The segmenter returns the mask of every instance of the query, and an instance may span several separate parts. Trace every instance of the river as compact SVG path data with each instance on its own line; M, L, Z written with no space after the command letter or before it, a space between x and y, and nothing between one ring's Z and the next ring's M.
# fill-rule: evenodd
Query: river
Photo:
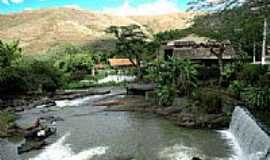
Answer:
M91 96L71 101L58 101L57 106L49 109L37 108L27 111L21 114L21 118L17 122L22 126L26 126L32 124L33 120L39 117L54 116L63 118L65 120L56 122L57 134L47 140L52 144L45 149L38 151L34 151L21 155L21 159L40 160L84 160L93 159L110 160L125 159L148 160L190 160L194 157L199 157L205 160L236 160L234 150L227 137L221 132L210 130L200 130L180 128L174 125L170 122L153 114L145 113L117 112L104 112L102 106L97 107L93 105L96 101L117 94L116 91L109 95L97 96Z

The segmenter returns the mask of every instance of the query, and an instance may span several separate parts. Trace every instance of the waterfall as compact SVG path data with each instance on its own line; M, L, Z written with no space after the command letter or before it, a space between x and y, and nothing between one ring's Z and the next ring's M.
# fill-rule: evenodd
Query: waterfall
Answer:
M255 119L247 110L240 107L236 107L233 113L231 122L230 126L230 130L231 132L234 136L241 149L246 160L270 160L270 138L269 136L256 121Z

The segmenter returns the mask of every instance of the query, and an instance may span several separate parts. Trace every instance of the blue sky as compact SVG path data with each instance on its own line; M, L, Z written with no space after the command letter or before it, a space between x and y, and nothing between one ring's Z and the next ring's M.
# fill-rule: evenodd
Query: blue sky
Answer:
M183 11L186 9L188 0L0 0L0 13L5 13L18 12L26 10L30 10L42 8L63 7L70 7L80 9L95 11L109 12L121 15L136 15L159 14L179 11Z

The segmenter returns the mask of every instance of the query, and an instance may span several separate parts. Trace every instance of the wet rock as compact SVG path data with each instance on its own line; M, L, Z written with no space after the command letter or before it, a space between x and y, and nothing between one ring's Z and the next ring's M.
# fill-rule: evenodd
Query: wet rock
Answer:
M155 84L132 84L128 86L127 89L127 94L130 95L144 95L145 97L146 93L146 92L152 91L155 90L156 86Z
M19 147L18 148L18 154L20 154L28 152L35 150L37 150L41 149L47 145L48 145L46 141L25 141L27 142L23 144Z
M64 119L60 117L50 116L45 116L47 117L42 117L38 118L42 121L45 121L45 123L50 124L54 122L63 121L64 121Z
M55 134L56 132L56 128L42 127L44 128L39 127L38 128L34 128L26 132L24 136L27 139L25 140L29 140L42 141L51 136Z
M87 90L83 90L81 91L58 91L54 97L53 99L56 100L71 100L84 97L94 95L103 95L111 93L111 91L110 90L100 91L93 91Z
M43 99L36 101L29 105L28 107L31 108L37 107L42 108L46 108L51 107L56 105L55 101L52 100L47 98L43 98Z
M23 112L24 111L24 107L15 107L15 112Z
M126 102L119 100L110 100L112 101L99 102L94 105L97 106L109 106L107 107L118 105L122 105Z
M167 116L172 114L182 112L182 109L179 107L169 107L164 109L159 109L155 112L158 114L163 116Z

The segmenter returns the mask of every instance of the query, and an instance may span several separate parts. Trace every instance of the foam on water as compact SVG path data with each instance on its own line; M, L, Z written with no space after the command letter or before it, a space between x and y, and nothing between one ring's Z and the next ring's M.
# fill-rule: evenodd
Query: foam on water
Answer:
M123 82L127 81L126 82L134 81L136 78L136 76L132 76L120 75L110 75L105 78L98 81L98 84L108 83L109 82L113 82L118 83Z
M105 154L108 147L98 147L85 150L79 153L74 153L71 148L69 144L65 144L66 138L70 135L68 134L64 135L66 136L61 137L58 141L51 145L46 148L45 149L44 151L34 158L30 158L29 160L89 160L95 156L101 155Z
M57 106L61 108L69 106L79 106L91 100L92 98L93 100L104 97L104 95L93 95L95 96L90 96L82 98L80 98L72 100L63 100L55 101L56 105Z
M204 155L199 153L199 151L193 148L184 146L179 144L177 144L172 146L164 148L159 154L159 156L161 159L172 160L190 160L194 157L199 157L203 159L206 157Z

